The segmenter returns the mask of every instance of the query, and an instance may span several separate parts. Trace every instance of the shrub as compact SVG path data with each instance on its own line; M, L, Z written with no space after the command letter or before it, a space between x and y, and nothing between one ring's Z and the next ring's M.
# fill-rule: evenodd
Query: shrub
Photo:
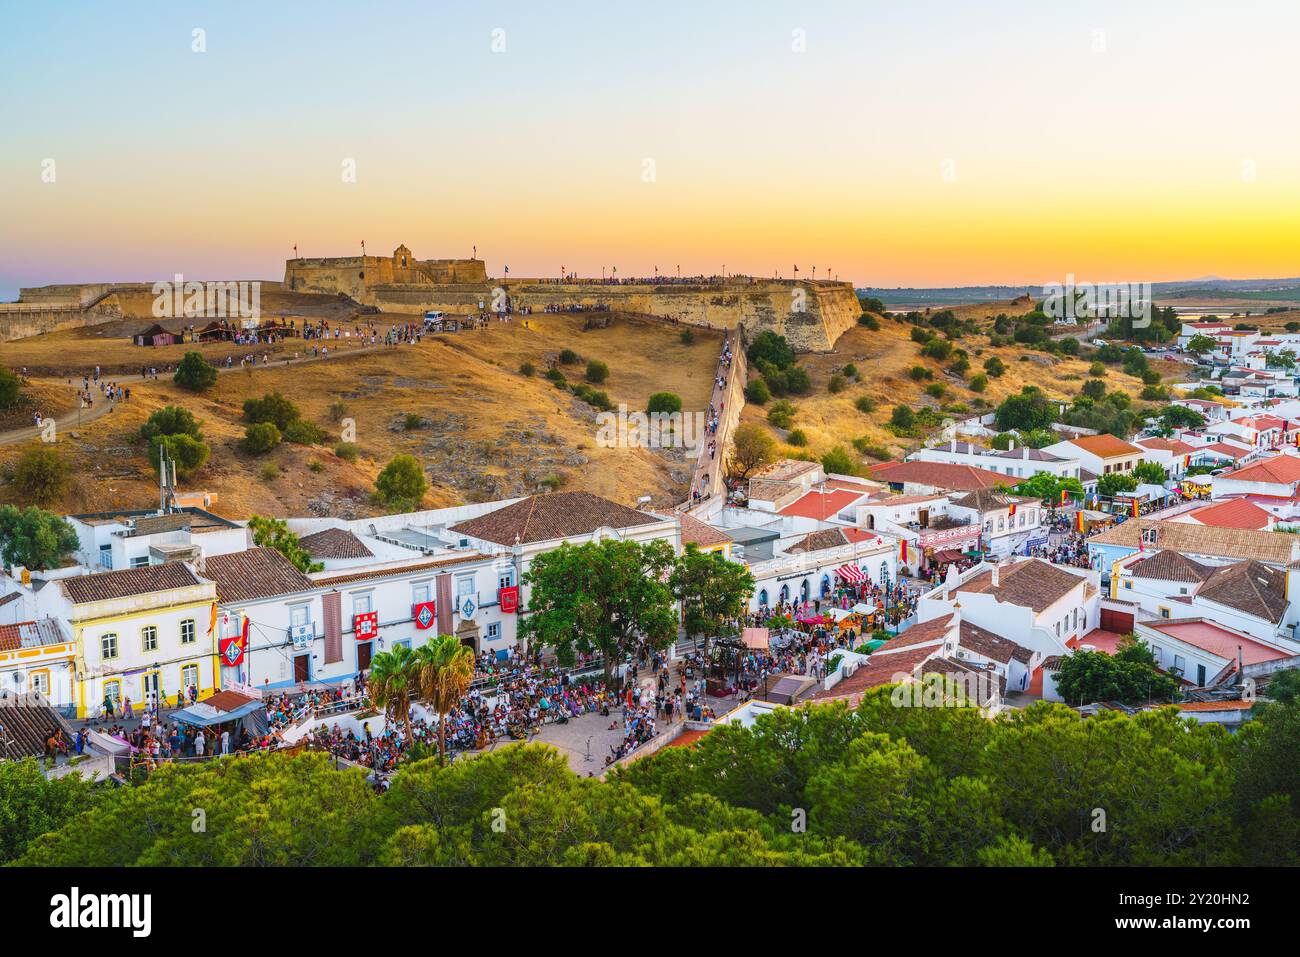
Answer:
M792 423L796 409L793 404L785 400L779 400L768 410L767 417L768 422L777 428L788 429Z
M179 433L172 435L156 435L151 438L148 457L155 472L159 471L161 463L161 446L165 445L169 459L175 463L176 475L182 479L187 479L204 465L210 456L210 448L202 439L185 433Z
M1159 385L1162 380L1160 373L1152 369L1148 369L1142 373L1141 378L1144 384L1149 385Z
M876 402L868 396L859 396L855 403L855 407L861 412L865 414L872 414L876 409Z
M350 442L340 442L335 448L334 452L337 457L350 462L356 462L359 457L359 448L356 443Z
M201 439L201 429L194 415L187 409L177 406L166 406L155 411L140 428L140 436L147 441L157 436L187 435Z
M913 327L910 332L910 337L914 342L922 344L928 343L932 339L934 335L931 331L920 327Z
M243 407L244 418L251 423L273 423L282 434L291 423L299 418L300 413L295 404L278 392L273 392L258 399L249 399L244 402Z
M695 341L695 333L690 329L684 329L680 335L680 339L681 343L688 346L693 344Z
M412 431L421 427L423 419L418 413L410 412L404 416L403 424L406 431Z
M70 477L70 468L63 456L50 446L42 443L31 447L20 456L14 468L12 480L22 504L44 505L60 500L68 489Z
M837 394L841 392L847 387L847 380L842 374L835 374L830 377L827 384L828 393Z
M946 388L942 383L936 382L926 386L925 392L932 397L940 399L946 394Z
M325 465L319 459L313 459L308 466L309 470L314 473L322 473L325 469Z
M183 357L174 376L174 382L182 387L194 392L204 391L216 383L217 369L207 362L198 351L187 351Z
M970 363L968 358L963 355L959 355L948 367L949 371L958 376L964 376L970 370Z
M863 313L859 318L858 323L872 331L879 331L879 321L875 316L868 313Z
M788 391L797 395L807 394L811 389L811 380L809 375L803 367L795 365L785 370Z
M747 356L751 363L757 364L761 361L767 362L777 369L784 369L793 365L795 360L794 352L787 342L785 338L767 329L756 337L747 350Z
M984 367L986 373L993 378L999 378L1006 372L1006 366L1000 357L992 356L985 360Z
M771 397L771 393L765 381L761 378L757 378L747 383L744 392L747 401L751 402L758 405L764 405Z
M563 384L566 380L564 374L558 367L550 367L544 377L556 384Z
M981 393L985 391L988 385L988 376L984 373L979 373L969 381L968 386L970 390L977 393Z
M856 379L860 379L860 375L856 365L852 363L847 363L841 370L843 375L849 378Z
M342 400L335 400L329 404L327 415L332 422L338 422L348 415L348 405Z
M919 365L915 365L909 371L909 376L915 381L920 381L927 378L932 378L932 373L926 367Z
M242 449L251 454L264 454L277 446L281 440L281 434L278 428L271 422L254 423L246 428L244 437L240 444Z
M283 439L296 444L309 445L321 444L325 438L323 430L317 425L309 420L297 419L289 424L283 433Z
M587 365L586 372L586 378L588 382L599 384L604 382L608 378L609 372L609 367L605 362L598 360L590 360Z
M825 472L847 475L855 475L858 470L858 464L847 452L842 446L836 446L822 456L821 463Z
M788 435L786 440L789 445L797 447L801 447L806 446L807 442L806 434L801 429L793 429Z
M647 411L651 413L676 413L682 410L682 401L679 395L669 392L656 392L650 396L647 405Z
M1099 361L1093 361L1089 368L1089 375L1095 377L1104 377L1106 374L1106 369L1105 364Z
M890 458L890 453L885 447L871 442L865 437L861 437L853 440L854 449L863 454L882 461Z
M21 382L17 375L5 368L0 368L0 409L12 409L18 405L21 394Z
M575 365L581 362L581 358L576 352L571 349L566 348L560 352L558 359L560 364L569 365Z
M1106 390L1104 381L1097 379L1091 379L1085 382L1081 390L1081 394L1086 396L1095 400L1100 400L1104 395Z
M280 470L273 462L268 462L263 464L259 472L261 480L268 483L277 479L280 474Z
M536 373L536 367L532 362L526 361L519 366L519 373L525 377L533 377Z
M921 350L921 355L938 360L945 360L952 354L953 350L952 343L945 339L932 339L923 346Z
M914 412L909 406L903 405L896 405L891 412L890 424L897 429L904 430L910 430L914 428L916 424L916 417Z
M408 511L419 504L428 488L428 484L418 461L410 455L397 455L390 461L377 478L375 484L377 500L382 504L396 511Z

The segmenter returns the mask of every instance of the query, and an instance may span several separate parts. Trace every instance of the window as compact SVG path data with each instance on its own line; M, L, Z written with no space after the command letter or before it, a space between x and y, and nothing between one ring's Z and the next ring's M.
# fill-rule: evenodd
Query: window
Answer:
M1171 617L1169 608L1164 606L1160 606L1158 607L1160 617L1167 619Z
M309 620L309 605L301 604L290 607L291 621L291 626L298 627L308 624Z
M758 602L761 607L766 607L769 603L767 589L760 590L758 597Z
M505 569L499 576L498 583L498 588L505 588L512 587L514 583L514 569Z
M106 681L104 686L105 692L105 697L111 699L115 705L121 700L120 681L116 680Z
M118 658L118 639L116 634L106 634L101 637L101 657L106 660Z
M1175 655L1174 658L1174 670L1178 672L1180 675L1184 673L1185 669L1185 660L1183 656Z
M181 672L181 677L182 689L187 689L192 686L197 687L199 682L199 668L197 664L187 664L182 667Z
M181 644L193 644L196 640L196 622L192 619L181 620L180 627L180 638Z
M1004 531L1005 529L1006 521L1004 517L999 517L998 522L998 531Z
M369 592L364 593L360 593L352 595L353 611L354 618L357 615L369 613L373 610L373 594Z
M148 556L141 556L130 559L130 568L139 568L149 565L149 560Z
M48 696L50 691L50 673L46 670L36 671L31 673L31 690L44 696Z
M457 579L457 597L464 597L474 594L474 578L471 576L465 576Z
M487 640L491 641L496 640L500 637L500 624L495 622L489 624L487 627Z
M1157 645L1152 645L1150 650L1155 660L1157 666L1159 666L1161 661L1161 647Z
M420 583L414 584L412 590L412 604L419 604L427 602L431 600L431 586L429 582Z
M112 549L111 545L101 545L99 548L99 558L100 564L105 570L112 570Z
M1123 585L1124 589L1132 589L1132 584L1131 580L1124 580Z
M149 625L142 628L141 635L142 651L147 652L157 651L158 646L158 630L156 626Z

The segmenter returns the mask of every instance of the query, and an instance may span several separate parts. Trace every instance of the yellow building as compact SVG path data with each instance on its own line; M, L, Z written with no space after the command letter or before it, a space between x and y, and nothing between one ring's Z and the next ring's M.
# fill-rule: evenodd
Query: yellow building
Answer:
M71 607L68 617L76 650L76 701L78 718L100 713L105 698L111 698L119 708L129 699L135 708L142 707L156 696L170 704L195 686L201 698L218 689L220 678L215 633L211 626L216 599L215 584L202 580L183 562L170 562L59 580L59 586Z

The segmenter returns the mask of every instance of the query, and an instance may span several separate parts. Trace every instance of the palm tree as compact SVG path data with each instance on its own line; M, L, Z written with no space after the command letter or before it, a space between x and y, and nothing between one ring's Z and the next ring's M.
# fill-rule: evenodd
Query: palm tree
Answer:
M440 765L445 765L445 716L459 704L467 693L474 674L474 654L470 648L462 644L452 635L442 634L416 651L419 697L439 714L438 739Z
M417 697L419 673L416 654L406 645L397 645L390 651L378 653L372 658L367 686L372 703L386 713L390 712L405 725L408 744L414 745L410 716L412 702Z

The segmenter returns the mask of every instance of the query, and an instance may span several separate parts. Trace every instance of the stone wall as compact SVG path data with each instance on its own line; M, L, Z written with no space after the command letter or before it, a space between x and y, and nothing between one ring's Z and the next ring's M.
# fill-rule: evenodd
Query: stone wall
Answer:
M121 309L105 306L97 306L86 310L77 305L42 305L23 303L0 303L0 343L67 329L93 326L121 318Z
M714 284L610 285L597 282L557 283L523 279L481 284L470 283L438 285L384 283L353 297L387 311L417 313L435 309L455 313L492 308L494 290L503 288L514 308L531 307L537 313L549 306L607 306L614 309L699 326L724 329L743 328L749 339L768 328L786 337L793 347L802 351L829 351L841 334L855 324L862 310L850 283L729 280Z

